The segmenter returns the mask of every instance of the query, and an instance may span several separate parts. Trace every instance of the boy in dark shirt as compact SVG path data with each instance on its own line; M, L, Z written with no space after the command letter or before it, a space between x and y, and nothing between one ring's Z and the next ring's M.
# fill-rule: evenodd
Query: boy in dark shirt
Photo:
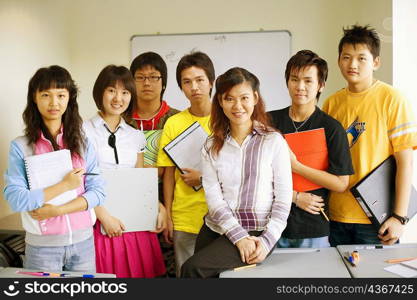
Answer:
M291 106L283 109L270 112L275 127L285 134L324 128L328 152L328 166L327 170L314 169L299 162L292 152L291 163L293 172L322 187L305 192L294 191L291 211L287 222L287 226L278 243L278 247L328 247L329 225L326 214L328 206L329 191L342 192L347 188L350 174L354 174L346 134L340 123L322 111L316 105L326 81L328 70L326 61L310 50L301 50L288 61L285 73L287 85L292 102Z

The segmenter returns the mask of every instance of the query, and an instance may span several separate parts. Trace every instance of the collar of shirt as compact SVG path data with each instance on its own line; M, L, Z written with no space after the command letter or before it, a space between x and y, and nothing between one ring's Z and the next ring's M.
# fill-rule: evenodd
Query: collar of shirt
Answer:
M90 120L95 128L99 128L103 126L104 125L108 127L107 125L101 116L97 113L97 115ZM119 124L116 129L117 132L119 128L123 130L128 126L124 119L122 117L121 120Z
M266 135L267 133L264 126L258 122L255 122L251 132L245 139L246 140L242 143L244 144L247 143L245 142L255 135ZM232 138L230 128L229 128L226 133L226 136L225 141L231 143L232 139L234 141ZM248 138L249 136L250 138Z
M140 117L136 110L132 114L132 119L136 121L137 123L137 127L141 130L155 130L158 125L161 118L168 112L170 108L167 103L166 101L162 100L161 105L157 113L152 117L148 119L144 119Z
M60 130L56 138L56 141L58 145L62 148L64 147L63 142L63 125L61 125ZM53 151L51 142L46 138L41 130L40 129L40 134L39 139L37 142L37 143L41 143L45 144L49 146L51 146L51 148Z

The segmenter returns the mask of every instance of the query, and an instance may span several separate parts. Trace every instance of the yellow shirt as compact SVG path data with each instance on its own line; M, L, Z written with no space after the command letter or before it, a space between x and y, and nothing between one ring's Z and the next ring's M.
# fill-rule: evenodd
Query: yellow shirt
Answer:
M172 217L174 226L174 230L198 234L203 224L203 218L208 210L203 188L196 192L193 188L184 183L180 176L180 172L177 168L175 171L175 182L174 197L172 205ZM157 163L157 167L175 166L163 150L165 146L193 123L197 120L209 135L209 125L210 115L205 117L197 117L193 115L187 109L169 118L165 124L160 141ZM200 151L197 149L195 155L200 155Z
M371 222L350 192L350 188L354 185L392 154L410 148L417 149L417 126L412 115L412 109L410 105L400 93L391 86L377 80L370 88L360 93L352 93L345 88L330 96L324 103L322 110L340 122L345 129L348 137L352 161L355 173L349 177L349 189L343 193L331 192L329 203L330 218L336 222L370 224Z

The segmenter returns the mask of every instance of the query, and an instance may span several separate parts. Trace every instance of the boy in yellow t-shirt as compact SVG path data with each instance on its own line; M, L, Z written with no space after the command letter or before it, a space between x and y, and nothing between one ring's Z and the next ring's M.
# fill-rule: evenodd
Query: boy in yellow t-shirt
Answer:
M197 52L184 56L177 65L176 74L178 84L192 105L187 109L169 118L165 124L160 141L157 163L157 167L166 167L163 177L164 200L168 216L168 229L163 232L166 241L174 244L177 277L179 277L182 264L194 253L195 242L198 234L203 224L203 218L208 211L203 188L196 192L192 187L201 185L201 174L198 170L182 168L185 174L181 174L169 157L164 153L163 148L189 126L197 120L209 135L209 125L211 106L210 97L215 77L214 67L211 60L205 53ZM196 150L196 156L201 154Z
M380 66L380 41L376 31L368 26L355 26L344 30L344 35L339 44L339 53L338 64L342 74L348 83L347 87L335 93L326 100L322 110L339 121L346 130L348 138L355 174L350 176L349 187L344 193L331 193L329 206L331 222L330 227L330 243L332 247L341 244L392 244L398 241L407 222L407 212L411 185L412 171L413 149L417 148L417 126L413 118L410 105L399 92L389 85L373 78L373 71ZM367 216L351 193L349 189L391 155L394 155L397 164L396 183L396 192L392 214L379 229L374 227Z

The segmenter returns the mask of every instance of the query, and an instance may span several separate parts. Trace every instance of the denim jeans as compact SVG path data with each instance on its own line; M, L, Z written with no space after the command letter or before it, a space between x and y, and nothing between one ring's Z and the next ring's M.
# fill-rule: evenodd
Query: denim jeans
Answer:
M324 237L315 238L293 239L286 238L282 237L278 240L277 245L278 248L323 248L330 247L328 236L324 236Z
M24 268L42 271L70 271L91 272L95 272L96 269L95 264L95 250L93 237L91 237L86 240L75 244L59 247L51 247L33 246L26 243L24 266Z
M331 221L330 224L330 233L329 240L332 247L339 245L364 244L382 244L378 237L378 232L374 225L369 224L344 223Z

